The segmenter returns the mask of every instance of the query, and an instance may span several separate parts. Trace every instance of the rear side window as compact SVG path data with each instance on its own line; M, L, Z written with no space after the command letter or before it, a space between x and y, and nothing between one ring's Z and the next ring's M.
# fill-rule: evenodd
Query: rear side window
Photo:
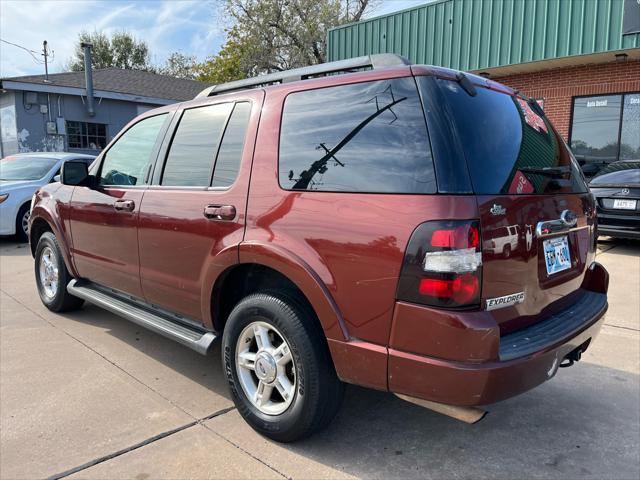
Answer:
M212 186L217 187L226 187L231 185L235 180L238 174L240 166L247 127L251 110L251 104L248 102L239 102L235 106L225 131L215 165Z
M421 104L413 77L396 79L338 86L294 93L288 96L284 105L281 129L279 163L279 183L284 189L348 192L392 193L432 193L437 191L429 140Z
M233 103L225 103L185 110L175 133L167 156L161 182L162 185L177 186L209 186L213 167L220 142L229 115L233 107Z
M466 160L474 192L478 194L537 194L583 192L587 190L581 171L561 138L544 115L522 98L479 87L475 96L469 95L457 82L448 80L437 80L446 108L439 110L448 112L441 116L441 121L451 123L453 127L453 136L459 143ZM418 85L431 81L425 77L419 77Z

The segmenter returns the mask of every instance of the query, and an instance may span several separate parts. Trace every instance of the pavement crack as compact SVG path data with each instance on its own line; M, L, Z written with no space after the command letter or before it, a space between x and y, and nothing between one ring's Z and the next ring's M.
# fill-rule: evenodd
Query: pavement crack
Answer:
M608 327L620 329L628 330L636 332L640 332L640 330L636 328L629 327L611 324L605 323L603 325Z
M277 474L288 480L291 480L292 477L287 476L286 474L280 471L276 468L263 460L242 447L231 440L222 435L208 426L204 423L201 423L201 426L208 430L215 435L221 439L227 442L231 445L250 457L258 462L262 464Z
M193 421L186 424L150 437L142 441L125 448L121 449L109 454L102 456L78 466L60 473L49 476L47 480L58 480L87 469L104 462L141 448L197 425L204 425L205 422L218 416L223 415L235 409L235 407L228 407L202 418Z
M141 385L150 390L177 409L196 421L197 421L196 417L177 404L157 390L129 372L119 365L86 343L62 328L56 325L35 310L4 290L0 289L1 291L52 327L58 330L83 346L92 352Z

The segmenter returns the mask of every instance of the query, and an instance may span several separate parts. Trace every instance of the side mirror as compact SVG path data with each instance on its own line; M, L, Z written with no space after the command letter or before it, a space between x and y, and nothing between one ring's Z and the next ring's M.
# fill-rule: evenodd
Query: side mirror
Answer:
M90 186L91 182L91 179L88 173L88 165L83 161L70 160L63 163L61 169L61 183L65 185L78 186Z
M52 180L54 182L60 182L61 180L61 178L59 174L57 175L55 175Z

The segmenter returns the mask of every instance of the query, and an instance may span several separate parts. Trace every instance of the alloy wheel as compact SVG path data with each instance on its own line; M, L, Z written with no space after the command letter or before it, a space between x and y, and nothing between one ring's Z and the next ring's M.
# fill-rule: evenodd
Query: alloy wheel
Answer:
M295 364L290 347L283 335L271 324L261 321L255 321L246 326L239 336L236 347L236 367L239 380L245 394L254 407L264 414L271 415L278 415L286 411L294 399L297 385Z
M57 293L59 280L59 268L56 256L53 250L47 246L42 251L39 264L39 279L43 292L48 299L53 299Z

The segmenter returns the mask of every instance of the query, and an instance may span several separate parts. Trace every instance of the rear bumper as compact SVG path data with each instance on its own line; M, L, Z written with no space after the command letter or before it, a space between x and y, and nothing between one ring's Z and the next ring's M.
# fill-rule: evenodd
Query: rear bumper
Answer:
M608 307L606 293L608 285L608 275L601 265L596 264L590 270L589 289L585 289L579 301L562 311L527 328L497 338L493 337L486 330L486 336L497 350L493 360L451 360L401 351L392 346L389 350L388 377L390 390L396 393L452 405L471 406L490 404L522 393L535 387L554 376L561 362L573 351L577 349L584 351L597 335L604 320L604 315ZM476 336L474 342L482 339Z
M447 404L469 406L490 404L517 395L533 388L553 377L563 359L571 352L581 346L585 348L597 335L604 320L603 316L607 308L606 299L603 308L582 324L582 328L567 338L563 338L551 346L536 351L528 355L510 360L478 364L455 362L426 357L393 350L389 350L389 388L394 392Z
M614 237L623 238L640 239L640 215L625 213L627 214L620 214L606 213L599 210L597 214L598 218L598 234Z

